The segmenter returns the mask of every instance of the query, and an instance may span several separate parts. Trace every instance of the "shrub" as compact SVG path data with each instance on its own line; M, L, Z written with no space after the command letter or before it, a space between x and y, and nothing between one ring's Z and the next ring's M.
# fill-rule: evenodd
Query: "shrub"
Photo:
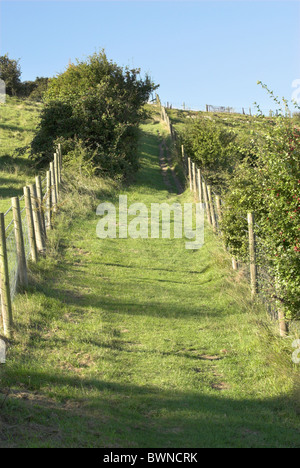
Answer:
M42 114L38 132L32 143L32 151L35 158L43 162L49 160L52 156L54 144L57 138L72 139L79 139L90 154L95 165L101 173L111 176L127 176L136 170L138 166L136 146L137 142L137 127L143 115L142 107L155 87L148 76L143 80L139 78L139 70L124 69L107 59L105 52L90 57L84 62L79 62L75 65L71 64L66 71L50 81L48 88L45 94L45 106Z
M259 236L263 244L265 252L266 265L276 286L276 299L280 301L288 318L299 318L300 302L300 225L299 221L300 207L300 131L289 118L279 117L276 121L276 126L266 127L265 142L259 150L255 164L250 164L248 160L236 167L231 183L231 187L224 199L226 205L222 227L225 234L226 241L233 254L243 260L247 255L247 239L243 233L247 227L247 223L244 219L249 211L255 212L256 222L259 226Z
M255 228L259 237L259 246L264 252L260 259L264 263L263 267L267 270L273 286L273 298L279 301L288 319L300 319L300 313L300 155L300 130L297 124L297 116L292 119L284 116L290 113L285 100L281 103L266 86L262 85L281 108L275 120L261 115L255 120L255 127L243 128L242 133L235 136L226 130L225 124L202 119L195 123L183 138L187 151L203 170L205 177L222 193L223 211L222 229L226 244L233 256L248 263L249 259L247 212L255 213L256 224Z
M229 178L238 162L246 158L251 160L255 158L255 142L251 139L239 139L237 133L224 127L224 122L217 123L206 118L200 117L193 125L188 127L180 136L188 153L192 158L201 168L207 180L221 192L225 190L227 186Z
M9 59L7 54L0 57L0 78L5 82L6 88L6 93L10 96L16 96L20 89L21 83L20 79L21 73L20 65L18 60Z

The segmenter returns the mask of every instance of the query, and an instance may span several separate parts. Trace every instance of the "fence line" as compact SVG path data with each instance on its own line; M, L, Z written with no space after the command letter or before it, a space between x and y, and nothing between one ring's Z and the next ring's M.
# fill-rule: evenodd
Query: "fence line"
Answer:
M277 109L273 110L268 108L261 108L257 109L250 107L245 106L243 107L221 106L217 106L209 104L202 104L197 107L191 107L185 104L187 103L172 102L174 103L167 102L164 109L175 109L187 111L194 113L201 112L232 114L239 114L247 116L253 116L262 114L262 115L270 117L278 117L282 114L281 110ZM285 112L285 116L291 118L298 113L296 111L286 110Z
M272 296L276 297L276 285L271 287L272 280L265 266L267 262L262 241L257 234L259 227L255 222L255 213L248 213L246 219L243 215L247 228L244 231L248 246L248 272L247 276L251 287L251 295L254 300L259 293L262 300L267 306L269 312L272 317L278 320L280 335L284 337L287 333L287 324L281 308L277 301L272 301ZM191 159L186 153L183 145L181 145L181 157L188 185L195 198L204 205L207 220L216 235L222 236L221 226L222 222L222 214L224 205L220 196L214 193L211 187L204 178L202 170ZM155 99L160 109L161 118L168 126L173 144L180 140L177 134L163 105L162 107L158 94ZM237 271L240 267L240 263L237 258L232 258L232 268Z
M29 257L33 263L37 262L40 255L45 255L46 247L47 232L52 226L52 214L56 212L62 178L62 155L60 143L54 155L54 160L50 164L50 169L43 180L40 175L36 176L34 184L24 187L24 195L20 197L12 197L11 206L5 213L0 213L0 271L1 315L4 336L9 339L12 337L13 325L13 316L12 303L18 289L26 289L28 285L28 278L27 274Z
M248 115L252 116L252 110L251 107L247 108L246 107L236 108L228 106L227 107L223 106L218 106L210 105L206 104L206 112L224 113L237 114ZM260 109L259 114L261 111L263 115L267 115L270 117L279 117L281 114L279 110L278 109L274 111L270 109L271 110L264 109ZM294 117L291 111L287 110L285 116L290 118ZM255 115L255 111L254 113L253 115Z

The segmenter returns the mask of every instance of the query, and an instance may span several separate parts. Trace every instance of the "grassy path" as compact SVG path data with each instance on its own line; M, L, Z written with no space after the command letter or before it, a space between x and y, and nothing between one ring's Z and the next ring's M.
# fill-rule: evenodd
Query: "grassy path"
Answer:
M205 246L198 251L184 250L184 239L113 239L101 240L96 237L97 216L91 213L78 217L68 232L64 232L62 258L57 262L43 261L35 272L35 285L27 296L18 296L16 304L16 322L18 326L15 344L9 349L7 365L1 368L0 421L0 447L14 446L29 447L193 447L299 447L299 419L286 397L291 387L290 381L280 374L276 376L257 333L260 315L256 315L248 300L248 287L229 267L229 261L208 230ZM149 206L154 202L188 201L190 195L186 192L179 196L166 189L158 162L161 127L158 123L148 122L142 125L140 147L142 167L135 183L125 191L129 203L142 201ZM117 195L111 194L109 201L116 201ZM10 393L3 405L4 398L9 389Z

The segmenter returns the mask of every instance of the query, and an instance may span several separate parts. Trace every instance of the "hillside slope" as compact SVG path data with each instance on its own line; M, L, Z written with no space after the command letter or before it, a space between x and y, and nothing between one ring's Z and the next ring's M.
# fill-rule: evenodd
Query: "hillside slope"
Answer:
M49 257L32 269L32 289L24 296L19 295L15 304L16 341L9 348L6 365L0 368L1 383L0 398L0 447L218 447L299 447L299 419L289 398L293 386L291 370L288 377L280 372L280 365L271 363L273 348L282 346L268 340L264 313L250 304L248 286L239 275L230 270L230 260L207 227L204 247L196 251L184 249L184 239L100 239L96 237L97 215L86 204L90 188L88 181L77 196L66 191L57 227L49 241ZM151 203L191 201L189 191L178 196L172 184L166 187L159 165L159 148L165 135L165 128L155 118L141 126L140 137L141 168L134 183L120 191L128 196L128 203L143 202L149 207ZM119 190L103 185L99 201L118 202Z
M28 158L28 146L31 141L38 122L41 108L41 104L20 99L7 97L6 104L0 104L0 203L0 207L1 211L5 211L10 205L10 197L17 196L23 194L23 187L33 180L35 175L36 171L32 163Z

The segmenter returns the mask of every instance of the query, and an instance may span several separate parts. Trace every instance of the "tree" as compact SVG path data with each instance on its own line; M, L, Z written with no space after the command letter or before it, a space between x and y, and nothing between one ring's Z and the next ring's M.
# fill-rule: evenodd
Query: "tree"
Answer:
M33 101L42 102L43 98L48 86L49 78L41 77L37 77L35 81L28 81L22 82L20 88L19 95L23 97L28 98Z
M52 157L54 144L56 139L69 140L67 145L70 149L70 141L82 141L88 154L93 158L94 164L102 174L126 176L138 168L137 153L137 127L143 115L143 106L147 101L152 91L156 88L148 76L143 79L139 76L140 70L119 67L116 63L109 61L103 51L90 56L86 61L77 61L77 64L71 64L65 72L50 80L44 99L45 105L41 115L41 119L38 133L32 143L32 151L37 159L46 161Z
M17 95L21 85L20 77L21 75L21 71L19 63L19 60L9 59L7 54L0 57L0 78L5 82L6 86L6 91L8 95L13 96Z

